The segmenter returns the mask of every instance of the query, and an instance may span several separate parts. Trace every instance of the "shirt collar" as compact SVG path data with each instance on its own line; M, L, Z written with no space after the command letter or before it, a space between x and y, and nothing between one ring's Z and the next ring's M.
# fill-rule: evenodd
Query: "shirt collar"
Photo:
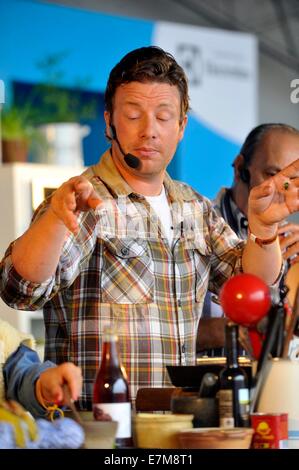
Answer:
M230 191L229 196L229 202L231 209L231 210L234 215L238 230L237 234L244 239L247 239L248 235L248 221L245 215L244 214L238 207L234 201L232 197Z
M108 149L102 156L99 162L95 165L93 165L92 169L95 175L99 177L110 189L114 193L118 196L128 196L133 193L132 189L128 184L122 177L116 167L114 163L110 153L110 149Z
M233 194L229 188L221 188L213 202L214 206L217 210L224 218L229 224L241 239L247 239L248 234L247 233L248 225L248 221L244 214L238 207L234 201L231 194Z
M92 169L95 175L99 177L110 189L117 196L128 196L132 194L136 194L131 187L120 174L114 163L109 148L103 155L97 164L93 165ZM167 194L171 202L181 202L195 200L196 196L193 190L189 186L182 183L175 183L171 178L167 172L163 182Z

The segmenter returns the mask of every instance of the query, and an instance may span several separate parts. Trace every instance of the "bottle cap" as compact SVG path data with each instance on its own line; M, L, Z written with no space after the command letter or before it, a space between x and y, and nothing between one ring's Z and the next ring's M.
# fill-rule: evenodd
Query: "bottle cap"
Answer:
M103 328L103 340L112 340L117 341L118 339L117 330L115 325L111 324L105 324Z

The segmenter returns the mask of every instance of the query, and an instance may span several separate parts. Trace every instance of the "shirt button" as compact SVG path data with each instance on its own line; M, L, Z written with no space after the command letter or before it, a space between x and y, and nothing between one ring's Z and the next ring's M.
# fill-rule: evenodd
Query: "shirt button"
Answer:
M184 354L185 352L185 348L186 350L185 345L184 343L181 348L182 353Z
M179 299L177 300L177 304L180 308L182 304L181 299Z
M124 256L128 254L129 253L129 249L126 247L124 248L122 248L121 251L122 255L124 255Z

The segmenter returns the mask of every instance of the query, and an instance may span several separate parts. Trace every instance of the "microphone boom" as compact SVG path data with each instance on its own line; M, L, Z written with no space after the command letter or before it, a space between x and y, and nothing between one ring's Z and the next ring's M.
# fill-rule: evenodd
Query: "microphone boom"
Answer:
M137 169L140 167L141 163L140 159L132 154L129 153L125 154L123 150L117 137L115 126L111 124L110 126L111 130L112 137L116 142L124 158L125 163L131 168L133 169Z

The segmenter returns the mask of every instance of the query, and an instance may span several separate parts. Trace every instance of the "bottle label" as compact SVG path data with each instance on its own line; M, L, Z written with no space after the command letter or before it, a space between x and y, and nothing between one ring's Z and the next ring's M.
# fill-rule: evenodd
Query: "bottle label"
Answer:
M218 391L219 409L219 415L220 427L229 428L234 427L233 404L233 391L230 389L224 389Z
M250 426L249 425L249 402L250 404L249 395L249 390L246 388L240 388L238 391L239 400L239 404L240 414L242 418L244 425Z
M119 403L95 403L93 406L93 413L96 420L101 421L114 421L118 422L118 426L117 431L116 438L130 438L132 434L131 433L131 406L130 402L123 402Z

